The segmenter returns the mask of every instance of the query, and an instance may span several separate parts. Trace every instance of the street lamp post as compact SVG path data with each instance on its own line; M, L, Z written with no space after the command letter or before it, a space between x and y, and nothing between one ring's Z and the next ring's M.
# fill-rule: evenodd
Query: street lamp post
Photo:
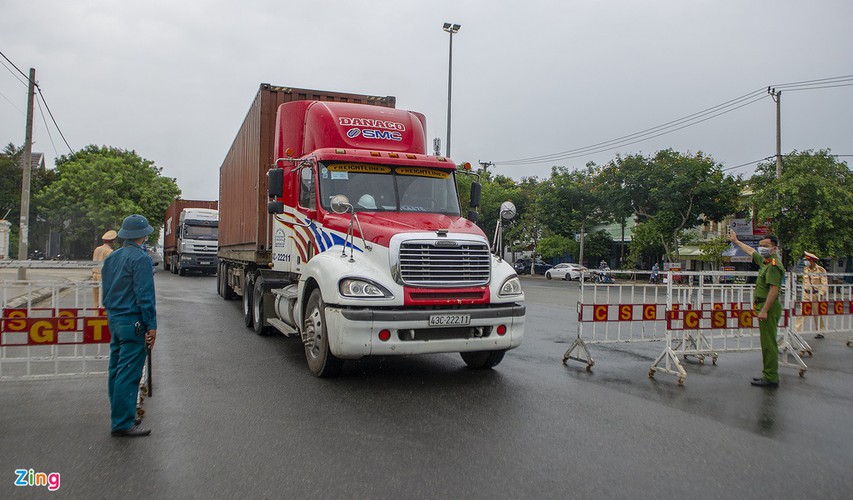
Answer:
M451 105L452 83L452 43L453 35L458 32L461 27L459 24L453 24L445 22L443 25L443 30L449 33L450 37L449 48L449 58L448 81L448 98L447 121L446 157L450 157L451 153Z

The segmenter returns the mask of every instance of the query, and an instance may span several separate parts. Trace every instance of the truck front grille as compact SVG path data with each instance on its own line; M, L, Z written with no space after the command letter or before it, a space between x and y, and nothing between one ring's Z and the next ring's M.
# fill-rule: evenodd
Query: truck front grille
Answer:
M462 287L484 285L488 283L490 278L490 254L488 246L484 243L465 241L439 240L441 247L433 242L402 242L399 252L399 266L401 279L404 285L434 287L439 286Z

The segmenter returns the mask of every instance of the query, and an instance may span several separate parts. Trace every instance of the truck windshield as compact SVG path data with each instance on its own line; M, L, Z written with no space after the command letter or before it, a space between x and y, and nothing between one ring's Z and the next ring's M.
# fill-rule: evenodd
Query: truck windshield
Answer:
M207 240L216 241L218 236L218 227L214 226L197 226L187 224L185 231L185 238L190 239Z
M436 213L459 216L460 211L453 172L431 168L398 166L345 162L320 162L320 195L322 207L329 209L332 196L345 195L357 212L369 212L390 211Z

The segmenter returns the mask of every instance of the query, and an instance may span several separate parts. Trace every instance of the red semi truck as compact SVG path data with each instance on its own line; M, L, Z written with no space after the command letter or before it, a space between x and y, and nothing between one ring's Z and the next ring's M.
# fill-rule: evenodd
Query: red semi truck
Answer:
M262 336L274 330L302 339L309 368L317 377L336 374L344 360L367 356L459 352L465 363L474 368L492 368L502 360L506 351L519 346L524 334L524 294L512 266L490 252L489 241L478 226L462 216L456 182L457 166L448 158L426 154L425 117L420 113L394 109L396 99L262 85L220 169L220 215L218 293L227 300L242 297L244 322ZM472 206L478 205L480 185L474 182Z

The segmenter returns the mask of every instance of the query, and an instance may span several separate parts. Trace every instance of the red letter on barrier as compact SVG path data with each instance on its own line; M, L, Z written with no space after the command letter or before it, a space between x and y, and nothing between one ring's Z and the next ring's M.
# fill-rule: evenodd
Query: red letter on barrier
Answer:
M715 310L712 314L712 328L724 328L726 325L726 318L725 311L719 310Z
M723 304L721 303L714 303L713 306L713 310L722 310L723 308Z
M593 312L593 317L594 321L607 321L608 315L608 305L595 305Z
M695 311L687 311L684 315L684 323L685 329L697 329L699 324L699 312Z
M834 304L834 312L836 315L840 315L844 314L843 309L844 311L843 302L841 301L836 301Z
M804 316L808 316L812 315L812 303L808 302L803 302L802 305L802 315Z
M84 343L110 343L111 335L108 328L108 322L106 318L100 317L90 317L84 319Z
M633 305L627 304L619 306L619 321L629 321L633 319Z
M824 301L820 301L818 305L819 315L828 315L829 311L829 307L828 302Z
M643 319L653 321L657 319L656 311L657 311L657 304L647 304L643 306Z

